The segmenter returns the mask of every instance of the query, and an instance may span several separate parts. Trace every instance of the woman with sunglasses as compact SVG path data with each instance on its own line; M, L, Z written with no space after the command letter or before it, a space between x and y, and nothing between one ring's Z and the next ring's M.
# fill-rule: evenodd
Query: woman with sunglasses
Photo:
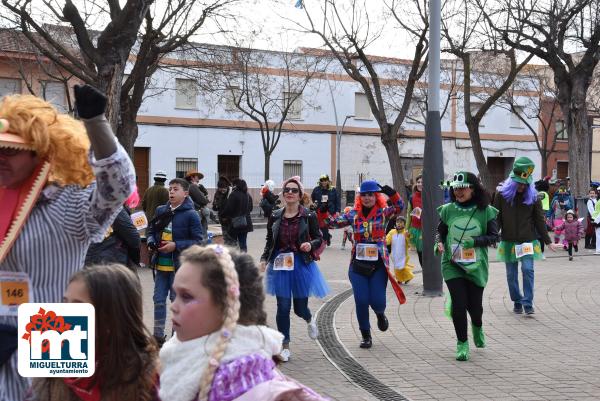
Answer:
M386 185L382 187L375 181L364 181L360 187L360 195L356 200L354 208L333 220L329 224L331 228L341 228L352 224L355 242L352 249L348 276L353 288L357 319L362 336L360 348L372 348L372 342L369 317L369 306L376 313L378 330L387 331L389 324L385 315L386 303L386 290L388 278L386 269L389 262L388 253L386 246L386 234L385 230L386 222L394 215L401 215L404 205L398 193L392 188ZM388 208L386 198L383 194L387 195L392 204Z
M312 339L316 339L318 335L318 330L308 306L308 300L309 296L325 297L329 292L329 288L315 261L315 252L321 245L322 239L315 213L309 210L300 204L303 195L304 189L299 177L294 175L282 184L283 191L284 207L273 212L269 218L267 229L266 245L261 258L261 271L266 271L266 292L277 297L277 306L276 321L278 330L284 335L283 349L279 357L284 363L289 360L291 353L289 348L290 338L290 313L293 302L294 313L307 322L308 335Z

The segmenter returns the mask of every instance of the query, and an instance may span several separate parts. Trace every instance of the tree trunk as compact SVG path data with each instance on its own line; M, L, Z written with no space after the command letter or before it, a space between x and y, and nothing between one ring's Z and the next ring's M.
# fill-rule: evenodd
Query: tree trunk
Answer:
M270 174L270 163L271 153L265 150L264 155L264 178L265 182L271 178L269 178ZM283 177L284 179L288 177Z
M490 192L494 192L497 184L493 182L481 144L481 141L479 131L479 121L473 119L467 124L473 152L476 162L480 179L484 187Z
M121 89L123 80L125 65L123 64L111 64L109 65L99 66L98 83L98 89L99 89L106 94L108 100L107 105L106 116L114 132L117 132L118 126L120 125L121 99Z
M569 175L572 194L576 197L580 197L584 198L588 193L590 181L590 152L589 139L591 135L585 98L587 93L583 85L575 83L572 88L570 99L572 100L567 104L561 104L569 140Z
M401 196L404 202L408 201L406 189L406 186L398 144L396 133L392 132L392 127L389 123L385 131L381 136L381 139L387 153L391 171L393 183L393 187Z
M129 155L132 160L133 160L135 142L138 136L138 125L136 121L136 115L129 112L125 112L121 114L121 119L117 127L116 134L118 140L124 148Z

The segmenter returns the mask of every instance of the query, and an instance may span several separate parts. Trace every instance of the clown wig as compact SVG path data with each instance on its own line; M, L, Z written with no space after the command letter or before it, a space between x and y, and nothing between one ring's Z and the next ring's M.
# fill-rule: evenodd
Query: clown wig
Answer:
M0 104L0 117L9 121L9 132L18 136L31 145L39 159L48 161L51 165L50 181L60 185L79 185L83 187L87 186L95 179L88 161L88 153L90 145L85 129L82 123L65 114L59 114L51 104L37 97L29 95L15 95L5 97Z
M519 183L515 181L510 178L508 178L500 184L498 192L512 205L514 205L514 199L517 193ZM528 205L532 205L537 199L537 192L532 184L528 184L524 192L524 204Z
M388 207L386 195L385 197L384 194L380 192L375 193L376 197L376 201L373 207L382 209L387 207L387 205ZM362 202L361 197L359 193L357 193L357 194L354 205L354 209L358 211L362 211Z

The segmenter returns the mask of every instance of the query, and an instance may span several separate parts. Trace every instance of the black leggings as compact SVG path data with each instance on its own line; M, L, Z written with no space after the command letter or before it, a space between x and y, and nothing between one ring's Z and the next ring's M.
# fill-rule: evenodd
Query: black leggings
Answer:
M422 257L422 251L417 251L418 259L419 259L419 263L421 267L423 266Z
M458 340L462 342L467 341L467 310L471 318L472 324L478 327L482 327L482 320L483 306L482 308L483 287L479 287L469 280L462 278L456 278L445 281L451 295L452 305L452 318Z

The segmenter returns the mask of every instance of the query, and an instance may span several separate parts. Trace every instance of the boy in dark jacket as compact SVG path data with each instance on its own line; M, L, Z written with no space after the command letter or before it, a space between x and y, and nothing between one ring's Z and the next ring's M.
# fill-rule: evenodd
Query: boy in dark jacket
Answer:
M160 346L167 339L164 334L166 315L166 302L167 294L172 302L175 297L171 289L174 277L175 271L179 266L179 254L185 249L195 244L200 244L202 240L202 228L199 216L195 209L192 201L189 197L189 183L183 179L176 178L169 182L169 202L156 209L155 218L151 223L148 230L148 248L157 251L156 270L154 293L154 335Z

